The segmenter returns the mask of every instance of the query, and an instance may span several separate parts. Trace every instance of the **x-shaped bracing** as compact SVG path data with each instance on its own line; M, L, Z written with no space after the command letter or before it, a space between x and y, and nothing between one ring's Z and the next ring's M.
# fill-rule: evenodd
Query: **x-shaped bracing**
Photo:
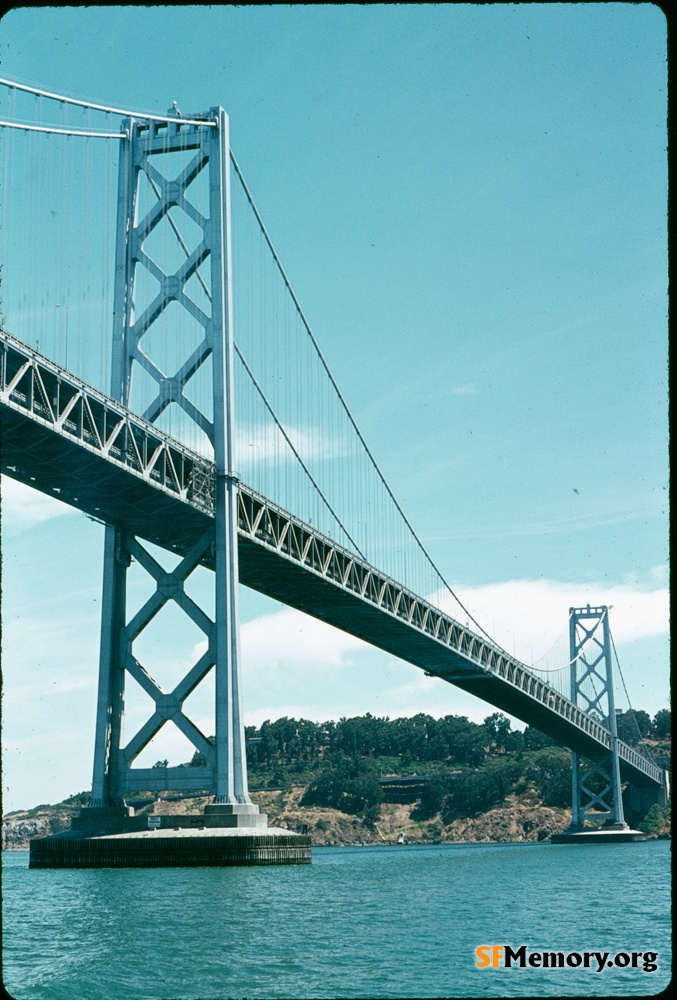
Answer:
M583 774L579 769L579 792L581 799L579 811L583 817L593 811L597 815L614 815L613 800L613 782L609 771L599 764L589 763ZM596 777L601 778L602 788L597 791L590 788L588 782ZM586 801L581 801L585 795Z
M602 674L596 668L601 664L606 666L604 645L595 633L601 623L601 619L596 621L592 628L588 628L581 621L577 621L577 628L585 634L577 643L577 661L583 668L582 674L576 677L576 703L581 705L582 709L588 714L598 713L602 719L607 720L609 714L602 702L606 698L608 709L608 680L606 673ZM586 692L583 686L587 680L594 685L594 678L601 682L602 688L598 693L593 687L593 698Z
M202 411L184 395L184 387L212 353L211 332L211 320L186 293L185 286L193 275L197 276L208 299L210 294L199 269L212 251L209 241L211 229L210 222L186 198L186 190L208 163L210 159L204 150L200 150L175 180L171 181L161 175L151 163L148 153L142 156L139 168L145 173L158 200L134 229L132 235L132 257L135 263L143 266L160 284L159 292L130 328L132 348L131 355L158 384L158 395L145 409L143 417L153 423L172 401L183 409L213 443L214 439L214 425ZM176 301L205 331L204 338L173 376L169 376L141 349L140 340L172 301ZM173 274L167 274L143 248L144 241L164 219L171 226L186 258ZM170 208L180 207L203 231L203 238L191 252L170 213Z
M170 572L166 571L134 537L128 541L128 552L156 582L156 590L123 629L123 639L126 649L124 667L155 703L155 710L148 720L120 752L121 765L127 768L167 721L171 721L205 757L209 766L213 760L213 746L203 733L183 712L183 703L207 675L215 663L214 644L214 623L185 592L184 583L212 545L211 532L207 532L193 547L181 562ZM163 690L132 653L133 643L159 612L171 600L193 621L207 637L208 648L170 694Z

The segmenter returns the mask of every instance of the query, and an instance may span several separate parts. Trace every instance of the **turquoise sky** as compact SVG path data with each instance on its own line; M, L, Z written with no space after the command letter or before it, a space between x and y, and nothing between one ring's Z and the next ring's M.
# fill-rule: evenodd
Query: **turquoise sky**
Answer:
M111 8L28 8L11 11L0 21L0 76L111 106L164 113L175 99L186 114L222 104L230 116L232 145L292 283L357 421L402 505L446 577L499 640L528 660L546 650L566 626L569 605L593 600L612 605L611 621L631 702L653 713L667 704L667 451L666 24L660 9L650 4L580 4ZM3 487L3 609L5 696L5 808L31 805L88 787L93 743L102 543L101 527L4 482ZM459 713L480 720L492 709L409 667L243 591L245 702L248 722L284 714L316 718L355 714Z

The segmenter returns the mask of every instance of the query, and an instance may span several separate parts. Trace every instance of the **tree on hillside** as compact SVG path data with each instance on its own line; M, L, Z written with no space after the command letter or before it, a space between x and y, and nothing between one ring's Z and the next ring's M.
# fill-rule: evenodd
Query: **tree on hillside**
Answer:
M445 755L455 764L465 764L472 767L480 766L485 761L485 748L487 740L487 735L485 727L471 722L464 716L447 716L435 722L435 733L444 742L446 749Z
M423 713L419 713L411 718L396 719L392 721L391 751L394 755L409 756L410 760L428 760L428 735L435 721L432 717Z
M526 779L532 781L544 805L554 807L567 807L571 805L572 787L572 762L571 753L567 748L553 746L544 748L526 757L523 772Z
M451 789L451 783L453 779L451 776L434 775L424 785L420 794L420 801L412 812L412 817L416 820L429 820L442 809L445 800Z
M634 746L643 738L648 734L651 728L651 719L647 712L640 710L637 711L630 709L624 712L617 711L616 716L617 729L619 738L630 745Z
M651 725L651 735L657 739L664 739L670 737L671 733L671 711L668 709L661 709L655 715Z
M553 738L532 726L528 724L523 733L524 741L524 749L534 751L557 745L557 743Z
M644 833L655 836L670 832L671 822L671 810L669 805L664 807L654 803L649 809L643 819L638 825L639 829Z
M483 725L486 731L490 746L500 752L506 750L506 743L511 730L511 725L510 720L502 713L496 712L484 719Z
M340 810L349 814L370 813L372 820L376 815L376 808L383 800L383 792L376 778L364 769L356 770L345 766L341 768L333 768L322 773L310 784L300 801L300 806L323 806Z
M451 784L450 791L445 800L442 812L443 822L449 823L458 818L471 817L488 810L499 804L512 789L521 776L522 770L519 760L509 760L494 762L479 770L458 775Z

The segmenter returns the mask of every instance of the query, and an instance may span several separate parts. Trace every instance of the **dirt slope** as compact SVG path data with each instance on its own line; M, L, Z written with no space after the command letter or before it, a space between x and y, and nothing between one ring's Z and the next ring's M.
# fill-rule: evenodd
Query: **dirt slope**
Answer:
M503 805L473 818L457 820L446 826L439 815L426 822L412 820L410 805L382 804L380 819L372 826L359 818L333 809L314 807L302 808L299 803L305 789L299 787L286 790L252 793L252 798L268 816L269 824L310 834L315 845L336 845L394 843L402 833L407 843L454 842L524 842L545 840L553 833L566 828L570 821L569 811L548 808L529 798L509 796ZM77 814L79 806L61 804L54 806L40 806L33 810L15 812L3 818L2 849L27 850L31 839L47 836L69 827L71 817ZM198 814L211 799L207 796L177 801L160 800L136 811L151 814Z

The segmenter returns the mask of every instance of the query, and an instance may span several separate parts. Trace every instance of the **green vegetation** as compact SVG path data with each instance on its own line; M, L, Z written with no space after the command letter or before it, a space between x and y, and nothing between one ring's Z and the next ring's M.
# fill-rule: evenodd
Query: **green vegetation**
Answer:
M653 804L648 810L644 818L638 825L641 831L647 834L657 836L669 834L671 829L671 808L669 804L663 807L657 804Z
M378 779L389 775L426 777L411 815L414 821L427 822L438 816L443 823L477 816L502 803L511 794L522 796L523 800L558 809L567 809L571 802L571 753L551 738L528 725L524 732L514 731L507 716L495 711L480 724L472 723L466 717L448 716L438 720L421 713L410 718L388 719L368 715L320 723L284 718L246 729L249 783L252 790L306 786L299 805L336 809L359 818L368 827L377 823L384 794ZM630 743L644 742L652 752L670 756L670 710L662 709L652 720L646 711L618 713L619 733ZM658 835L669 832L670 809L652 805L640 826L645 832ZM89 802L89 794L83 792L65 801L61 806L73 811ZM190 763L194 766L205 766L203 754L196 750ZM156 768L167 767L166 759L155 763Z
M347 813L378 818L378 808L384 797L382 789L374 775L366 767L359 766L346 766L325 771L309 785L300 802L301 806L323 806L340 810Z
M369 715L321 723L285 718L246 729L250 787L308 786L299 804L338 809L372 823L378 820L383 794L377 778L390 775L427 777L411 818L425 822L439 814L443 822L476 816L502 803L507 795L531 793L543 806L568 809L571 801L571 752L529 725L523 732L513 730L509 718L497 711L478 725L465 717L449 716L437 720L425 714L392 720ZM630 743L661 739L660 750L669 753L670 712L664 708L652 719L645 711L618 713L619 730Z
M451 823L456 819L476 816L498 805L511 793L524 793L531 789L545 806L561 807L570 806L571 790L571 756L569 751L561 747L551 746L539 750L519 752L499 758L489 759L482 768L445 776L437 776L428 782L421 795L421 801L412 814L414 818L428 820L440 811L444 823Z
M438 720L421 713L410 718L388 719L369 715L320 723L284 718L246 729L249 778L252 786L272 786L288 783L311 783L320 772L356 770L358 761L362 768L377 777L388 774L409 775L432 775L452 769L478 768L494 756L539 749L554 745L554 741L530 727L523 733L512 730L509 719L499 713L489 716L483 724L472 723L464 716L446 716ZM200 763L197 754L192 762Z
M530 755L526 755L523 780L532 781L544 805L559 808L565 808L571 806L571 753L563 748L553 746L542 750Z
M450 791L446 783L451 771L467 771L480 768L495 775L499 789L505 786L505 774L495 764L518 759L521 768L542 794L545 804L567 805L571 789L563 790L562 766L570 767L570 755L551 738L529 725L523 732L513 730L509 719L497 711L478 725L461 716L448 716L438 719L422 713L409 718L389 719L367 715L320 723L286 718L265 722L259 727L246 727L249 784L254 788L313 785L323 776L325 780L320 787L329 789L327 774L331 772L336 780L355 780L358 774L371 774L375 779L389 774L431 776L422 806L429 809ZM662 709L652 720L647 712L619 712L617 718L620 737L633 745L648 741L652 750L669 754L670 710ZM191 761L196 767L205 764L202 752L196 751Z
M671 734L671 712L667 709L662 709L656 713L651 725L651 735L654 739L659 740L669 738Z
M91 792L87 791L82 791L84 792L77 793L64 800L62 805L80 808L88 806L91 798Z
M661 740L668 739L671 734L671 712L667 709L661 709L652 720L648 713L642 710L629 710L625 712L617 712L616 718L619 738L633 747L643 740Z

